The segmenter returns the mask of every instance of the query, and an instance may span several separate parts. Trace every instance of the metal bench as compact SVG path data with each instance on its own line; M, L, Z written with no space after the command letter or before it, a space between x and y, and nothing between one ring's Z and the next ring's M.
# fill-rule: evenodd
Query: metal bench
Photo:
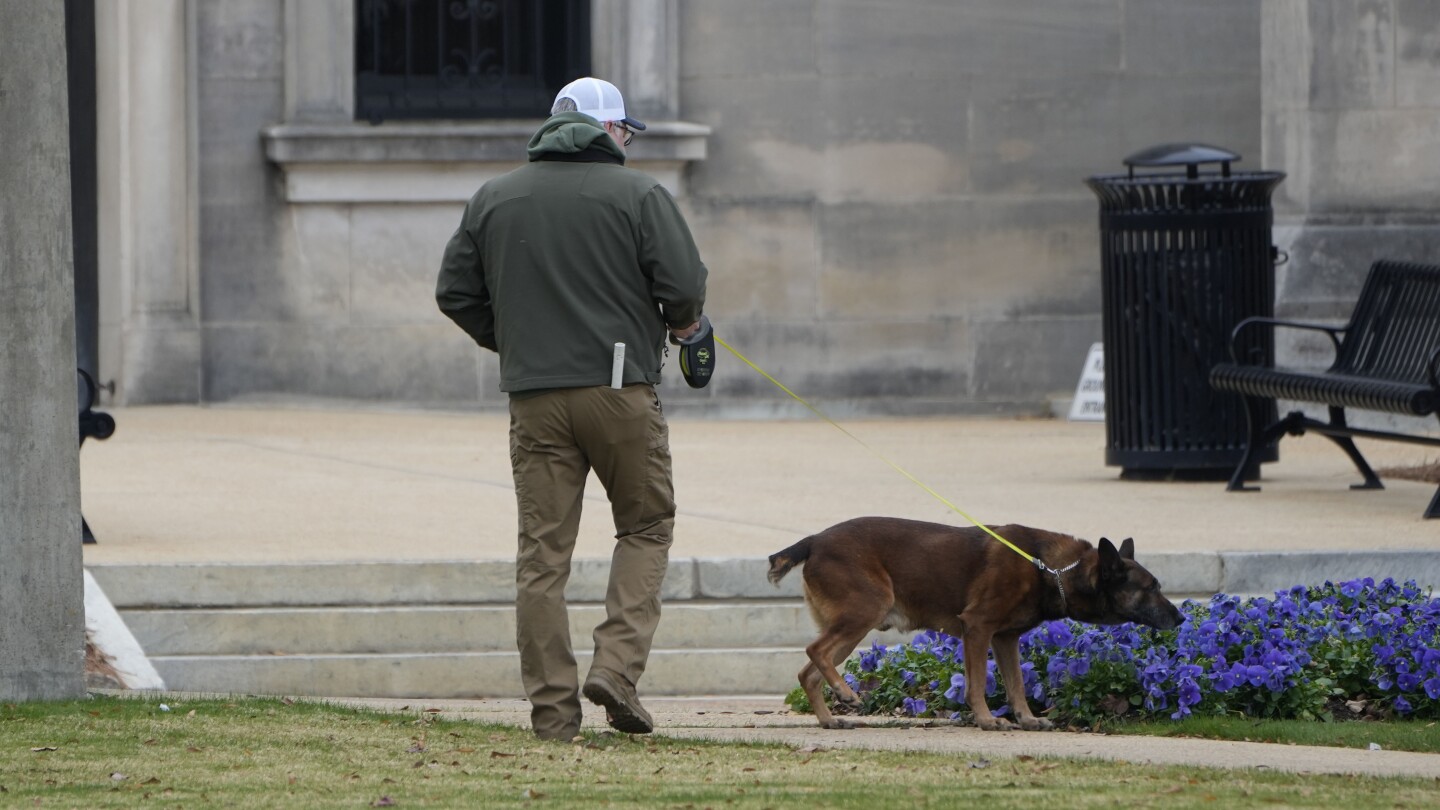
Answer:
M1356 428L1346 424L1346 407L1412 416L1440 415L1440 267L1383 260L1372 265L1348 324L1343 327L1261 318L1247 318L1233 329L1231 351L1233 362L1216 365L1208 377L1213 388L1244 395L1249 431L1245 455L1226 486L1230 492L1257 488L1244 486L1243 477L1256 452L1287 434L1302 435L1307 431L1321 433L1340 445L1365 479L1351 489L1380 489L1384 486L1354 444L1354 436L1440 446L1440 437ZM1336 354L1333 364L1323 372L1268 367L1240 354L1241 339L1242 331L1280 327L1316 330L1328 334ZM1269 403L1276 398L1329 405L1329 421L1319 421L1298 410L1266 425ZM1425 513L1425 518L1440 518L1440 492L1438 488Z
M99 387L91 375L84 370L77 368L78 378L77 382L79 446L81 447L88 436L102 441L111 437L116 429L114 418L108 413L92 410L98 395ZM95 544L96 540L82 513L82 544Z

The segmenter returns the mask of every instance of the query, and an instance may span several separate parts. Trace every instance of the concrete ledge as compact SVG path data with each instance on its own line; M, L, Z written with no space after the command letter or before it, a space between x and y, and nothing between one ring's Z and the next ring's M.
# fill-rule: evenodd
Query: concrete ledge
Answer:
M151 656L444 653L457 652L513 652L516 646L515 609L508 605L250 608L178 610L127 610L121 615ZM793 600L710 602L677 601L666 606L654 642L655 649L680 649L762 647L803 647L815 639L816 630L804 603ZM593 629L606 618L602 604L571 604L569 613L573 649L589 649ZM891 644L907 641L913 634L875 633L864 644L877 639Z
M1211 595L1219 591L1223 578L1223 566L1220 556L1213 552L1161 552L1150 554L1138 553L1136 560L1160 580L1166 594L1170 596L1193 595Z
M360 122L333 124L286 123L270 126L261 131L266 157L283 169L285 198L290 203L352 204L357 203L464 203L482 183L524 164L528 141L542 121L514 121L386 123L374 126ZM627 165L652 175L676 196L683 196L684 172L689 163L706 160L710 127L684 121L654 121L628 150Z
M438 605L513 604L514 564L497 561L368 563L96 565L88 568L115 606L120 610L164 607L219 608L346 605ZM1263 594L1286 588L1361 577L1414 579L1422 586L1440 588L1440 550L1406 550L1286 552L1162 552L1139 555L1139 561L1155 574L1170 595ZM776 587L767 582L768 562L763 558L671 558L661 594L664 601L797 599L802 595L801 576L794 572ZM609 560L577 560L566 593L573 602L603 602L609 573Z
M1319 585L1327 581L1336 582L1372 576L1376 581L1389 577L1398 581L1415 580L1421 587L1440 588L1440 547L1435 550L1391 551L1386 550L1313 552L1303 554L1260 552L1219 552L1224 571L1220 591L1236 594L1268 594L1298 585Z
M513 603L515 594L515 567L512 562L490 561L427 562L251 564L94 565L89 568L116 608L175 607L246 607L344 605ZM575 560L566 594L571 601L604 601L609 571L609 560ZM662 599L689 599L695 592L694 564L690 559L671 560L662 588Z
M333 124L288 123L269 126L260 131L267 159L282 165L302 163L467 162L492 161L517 165L524 161L527 144L544 119L461 122L388 122L377 126L361 122ZM705 160L711 128L701 124L679 121L652 121L628 152L638 164L648 160L687 161Z
M305 695L326 697L481 698L523 697L517 653L469 653L382 655L323 655L258 658L241 656L155 657L151 659L171 690L227 694ZM806 660L803 648L773 648L769 649L654 650L639 689L641 695L689 695L702 685L713 694L774 694L786 692L797 684L796 675ZM581 679L589 667L590 654L576 651Z
M802 578L799 571L793 571L776 586L771 584L767 578L769 564L766 558L701 559L694 560L696 572L697 598L731 599L771 599L779 597L797 598L803 596Z

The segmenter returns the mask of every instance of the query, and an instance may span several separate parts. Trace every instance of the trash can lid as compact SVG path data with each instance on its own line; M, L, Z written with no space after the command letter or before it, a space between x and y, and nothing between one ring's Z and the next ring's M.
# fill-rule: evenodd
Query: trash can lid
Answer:
M1198 176L1198 165L1204 163L1222 163L1222 175L1230 176L1230 162L1239 160L1241 155L1222 148L1198 143L1173 143L1154 146L1137 152L1125 158L1124 162L1133 178L1135 167L1159 167L1183 165L1187 167L1187 176L1193 178Z

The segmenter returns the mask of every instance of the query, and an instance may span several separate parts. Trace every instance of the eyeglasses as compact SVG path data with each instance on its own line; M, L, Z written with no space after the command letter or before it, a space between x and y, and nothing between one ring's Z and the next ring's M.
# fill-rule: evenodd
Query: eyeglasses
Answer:
M632 142L634 138L634 131L630 129L627 125L620 121L611 121L612 125L621 129L623 133L623 137L621 142L623 146L628 147Z

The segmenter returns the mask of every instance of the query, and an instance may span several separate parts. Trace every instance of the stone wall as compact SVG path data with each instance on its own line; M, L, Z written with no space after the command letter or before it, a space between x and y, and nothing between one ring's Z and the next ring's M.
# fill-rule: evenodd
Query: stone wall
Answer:
M710 312L724 337L795 388L837 413L1041 412L1053 395L1067 396L1100 329L1097 206L1081 181L1090 174L1120 170L1124 156L1158 142L1208 141L1244 154L1240 168L1260 168L1260 7L1252 0L1043 0L920 0L883 4L837 0L595 0L595 71L636 84L636 111L657 124L635 145L634 162L677 192L712 273ZM109 290L108 370L125 402L312 397L500 408L494 365L433 309L434 269L467 195L487 177L515 165L534 121L371 126L353 121L353 61L351 0L246 0L221 4L163 1L122 5L103 36L135 38L151 14L163 13L164 47L111 60L111 70L188 50L195 65L182 92L148 104L150 126L190 120L188 161L145 154L132 115L128 150L111 149L110 177L182 180L165 199L172 216L147 229L102 205L102 226L141 246L167 232L180 252L156 253L158 264L102 259L102 296ZM674 375L664 392L691 412L750 414L801 413L766 382L726 355L712 387L692 393ZM134 103L143 76L120 70L132 91L115 104ZM128 217L156 219L133 207Z
M1100 283L1096 201L1081 183L1088 174L1122 170L1121 159L1141 148L1170 141L1212 142L1243 154L1246 167L1259 167L1259 9L1248 0L1205 3L1102 0L872 3L748 1L682 4L682 116L713 127L710 158L693 169L690 190L694 223L713 276L712 312L736 343L785 381L839 409L899 413L1044 410L1047 396L1072 392L1089 345L1100 338ZM770 397L769 384L724 357L708 399Z
M1267 160L1290 175L1276 196L1276 241L1291 257L1282 270L1277 309L1280 315L1341 320L1347 317L1369 265L1381 258L1434 262L1440 259L1440 210L1434 190L1440 185L1440 4L1425 0L1268 0L1263 3L1264 145Z

